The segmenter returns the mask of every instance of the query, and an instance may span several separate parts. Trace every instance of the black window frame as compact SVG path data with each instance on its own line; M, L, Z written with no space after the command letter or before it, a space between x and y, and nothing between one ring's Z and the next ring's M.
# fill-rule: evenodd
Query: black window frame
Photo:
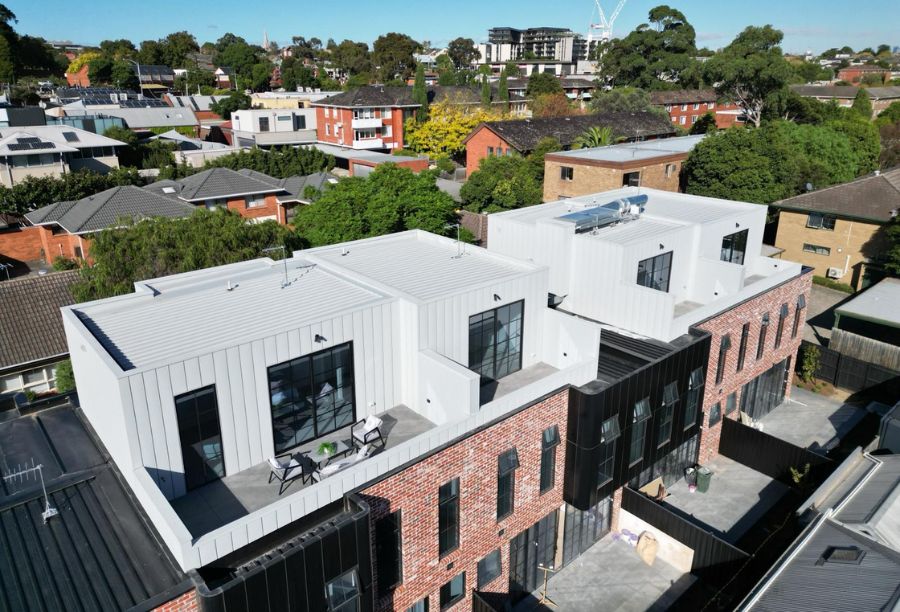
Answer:
M741 334L736 371L739 372L743 370L745 364L746 352L749 340L750 324L749 322L743 324Z
M539 493L543 494L552 489L555 485L556 459L557 448L560 443L559 431L557 425L553 425L542 432L541 443L541 455L539 489Z
M756 357L757 362L762 358L765 350L765 345L767 334L767 329L770 323L770 313L765 313L761 319L760 330L758 338Z
M835 231L836 219L835 215L830 215L823 213L811 212L808 213L806 227L812 229L817 229L829 231Z
M438 506L439 524L438 528L439 550L439 557L442 558L456 550L460 544L459 516L460 512L460 478L456 477L439 486Z
M440 610L446 610L465 598L465 572L461 572L440 587L439 597L440 605ZM458 594L453 595L453 583L458 579L462 580Z
M257 119L259 119L259 132L270 132L270 125L269 118L261 116Z
M616 442L621 436L621 431L618 414L615 414L604 420L601 425L600 455L597 472L598 477L597 486L600 487L610 482L614 477Z
M798 297L796 302L792 327L791 338L795 339L798 335L801 312L806 306L805 296L801 293Z
M719 423L722 419L722 409L721 402L716 402L711 408L709 413L708 426L711 427Z
M745 259L749 229L744 229L724 236L722 240L720 256L721 261L743 265Z
M574 180L574 168L569 166L560 166L560 180L569 182Z
M717 361L717 365L715 379L715 384L719 384L723 382L727 359L727 353L731 346L731 341L730 334L726 334L721 338Z
M520 466L516 447L512 448L498 455L497 488L496 520L499 521L509 516L514 512L515 498L515 475L516 469Z
M780 306L779 317L776 330L776 334L774 344L774 348L776 349L780 348L782 342L784 325L789 313L789 308L786 302Z
M276 453L281 453L339 430L356 422L356 405L354 351L353 340L272 365L267 368L268 390L272 423L273 444ZM340 387L331 384L324 372L317 372L318 361L327 354L332 365L336 354L346 350L346 362L348 383ZM280 442L278 428L282 426L280 419L293 417L293 424L296 428L292 437ZM297 422L304 418L311 420L312 436L300 439L297 433L307 426L297 427ZM334 396L339 391L348 395L349 402L344 398L339 406ZM273 374L285 368L290 375L273 380ZM324 417L325 424L330 414L334 427L320 426L320 418ZM302 384L304 379L296 373L305 366L308 385ZM276 391L281 393L288 399L275 403L274 397ZM276 417L276 409L280 408L284 403L288 412ZM333 374L339 370L333 366L324 371ZM301 398L305 394L305 402L312 402L308 408ZM349 403L349 415L344 411ZM331 388L323 393L326 384ZM332 408L326 407L329 400ZM291 395L297 396L291 400Z
M692 370L689 376L684 425L683 429L688 429L696 424L698 415L700 410L700 404L705 383L702 366Z
M498 578L502 573L502 561L500 548L496 548L483 557L477 564L477 588L482 589Z
M402 517L401 510L397 510L376 520L374 524L376 569L379 595L384 596L403 582L402 540Z
M481 384L486 384L500 379L522 369L524 334L524 300L519 300L469 316L468 335L468 351L469 357L468 368L481 376ZM504 329L501 319L501 311L508 311L508 329ZM490 333L492 345L489 351L484 342L485 333ZM507 349L503 357L498 357L498 346L505 344ZM516 351L509 349L517 338L518 342ZM488 332L488 320L493 321L492 330ZM476 344L472 339L476 337L482 340ZM518 317L512 314L518 306ZM500 337L503 330L506 334L505 340ZM515 363L510 362L514 357ZM506 366L501 365L505 360Z
M623 173L622 184L623 187L640 187L641 183L641 171L633 171L629 172Z
M668 251L649 258L638 261L638 265L636 283L641 286L668 293L671 278L672 262L674 251ZM654 284L654 279L664 270L666 276L664 285L660 284Z
M361 589L357 567L353 568L342 573L335 578L325 583L324 588L326 607L329 612L350 612L353 610L358 611L360 607ZM329 592L329 587L348 576L352 576L356 594L339 602L335 605Z
M632 418L630 442L629 447L629 459L628 463L629 467L633 466L643 460L646 435L647 423L650 419L652 415L649 397L645 397L635 402L632 412Z
M174 400L182 461L185 489L189 491L223 478L227 473L222 440L221 425L215 384L174 396ZM215 435L204 435L204 430L213 424L207 421L205 425L200 419L200 399L211 398L215 419ZM197 439L186 439L189 425L196 427ZM212 445L211 454L207 454L208 445ZM218 460L218 468L213 467ZM189 409L194 414L187 414Z
M737 393L738 392L734 391L726 397L725 411L725 415L728 415L735 411L738 405L737 398Z
M657 421L657 449L671 442L675 408L680 399L678 391L677 381L671 381L664 386L663 399Z
M427 596L415 602L404 611L406 612L429 612L429 598Z
M825 256L831 256L831 248L823 245L819 245L811 243L803 243L802 249L804 253L805 252Z

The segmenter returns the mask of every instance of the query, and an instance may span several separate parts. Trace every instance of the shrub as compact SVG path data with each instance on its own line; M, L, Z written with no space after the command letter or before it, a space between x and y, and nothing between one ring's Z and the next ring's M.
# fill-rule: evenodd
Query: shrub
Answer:
M76 386L72 367L71 360L68 359L59 363L56 368L56 381L55 385L58 393L67 393L75 390Z
M801 371L800 375L802 380L808 383L813 380L820 364L820 351L818 347L814 345L806 345L803 354L801 365Z
M453 163L453 161L446 157L443 157L438 159L436 163L437 169L444 173L453 174L456 168L456 164Z
M52 261L52 269L55 271L64 271L77 269L81 266L78 261L59 255Z
M814 284L822 286L847 293L854 293L853 287L848 284L835 281L826 277L814 276L813 281Z

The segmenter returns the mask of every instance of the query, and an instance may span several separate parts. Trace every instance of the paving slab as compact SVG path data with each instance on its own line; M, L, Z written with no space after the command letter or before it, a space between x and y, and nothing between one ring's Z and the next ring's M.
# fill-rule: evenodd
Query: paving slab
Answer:
M867 413L864 408L822 396L798 387L792 387L791 398L760 419L762 431L798 446L822 453L832 444L848 434L864 417Z

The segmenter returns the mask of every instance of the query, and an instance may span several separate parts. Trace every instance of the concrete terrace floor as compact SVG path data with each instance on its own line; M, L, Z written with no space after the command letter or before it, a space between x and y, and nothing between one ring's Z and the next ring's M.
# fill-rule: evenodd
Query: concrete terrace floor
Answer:
M268 505L282 497L286 497L312 484L298 478L290 483L279 497L280 483L276 480L269 482L270 468L267 462L263 462L243 471L231 475L198 488L172 501L172 506L192 535L196 538ZM385 421L382 430L388 449L403 443L435 427L429 420L402 404L377 415ZM324 442L343 440L352 446L349 426L293 449L296 454L312 451ZM376 446L374 455L382 451Z
M672 604L696 579L691 575L683 573L670 565L657 559L652 566L648 566L638 557L635 548L609 534L572 562L549 579L548 595L558 606L555 610L585 612L639 612L647 610L661 611L669 608ZM535 606L541 595L539 590L512 608L516 612L547 611L553 608Z
M759 420L763 432L801 447L818 452L824 452L825 447L845 436L863 419L867 412L864 408L825 397L797 387L792 387L791 400L786 401Z
M809 302L807 306L806 321L803 331L803 339L818 345L827 345L830 339L832 329L834 322L834 309L841 303L852 298L853 294L846 293L814 284L811 288Z
M707 465L713 473L708 493L690 492L684 478L669 488L669 495L663 503L671 509L730 543L734 543L772 507L789 489L786 485L726 457L719 455Z

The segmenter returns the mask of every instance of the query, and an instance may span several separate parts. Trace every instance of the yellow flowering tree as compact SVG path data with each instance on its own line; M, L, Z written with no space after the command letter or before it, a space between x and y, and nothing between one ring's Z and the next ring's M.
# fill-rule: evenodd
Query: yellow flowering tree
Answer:
M464 149L463 141L474 128L483 122L502 119L504 115L500 111L486 110L480 106L463 104L450 100L444 100L430 106L428 120L421 122L411 117L404 126L408 148L434 159L450 157L459 153Z

